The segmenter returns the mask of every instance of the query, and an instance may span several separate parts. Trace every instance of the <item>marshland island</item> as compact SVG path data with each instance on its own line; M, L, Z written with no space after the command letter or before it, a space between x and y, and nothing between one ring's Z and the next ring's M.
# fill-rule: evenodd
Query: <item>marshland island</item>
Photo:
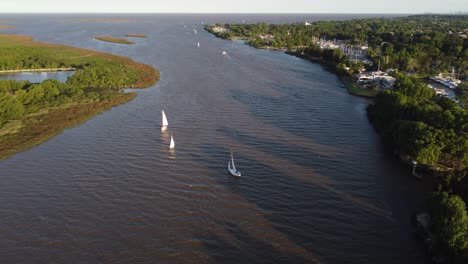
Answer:
M127 37L142 38L147 38L149 37L145 34L137 34L133 33L135 34L128 34L124 35Z
M96 36L92 38L106 42L121 44L131 45L136 44L135 42L127 40L127 39L113 37L107 36Z
M0 73L30 71L75 70L74 74L64 83L52 79L46 80L41 83L32 83L28 81L0 80L0 159L4 159L16 153L45 141L60 133L65 129L81 123L101 112L108 110L114 106L127 102L135 97L135 93L122 93L123 88L144 88L155 84L159 79L159 71L151 66L137 62L125 57L67 46L33 41L30 36L10 35L0 35Z

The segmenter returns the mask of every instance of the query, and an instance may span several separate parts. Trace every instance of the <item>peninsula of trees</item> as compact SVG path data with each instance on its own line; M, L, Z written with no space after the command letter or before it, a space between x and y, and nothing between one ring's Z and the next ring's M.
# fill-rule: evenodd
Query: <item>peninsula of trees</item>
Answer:
M106 36L95 36L94 38L101 41L109 42L113 43L122 44L131 45L136 44L135 42L127 40L127 39L118 38L114 37Z
M151 66L136 62L131 59L110 54L60 45L50 44L33 41L30 36L8 35L0 35L0 70L20 70L72 68L77 71L64 83L53 80L46 80L41 83L31 83L27 81L4 80L0 82L0 159L4 159L17 152L24 150L51 138L66 128L83 122L95 115L114 106L131 100L135 95L134 93L121 93L122 88L144 88L152 85L159 80L159 72Z

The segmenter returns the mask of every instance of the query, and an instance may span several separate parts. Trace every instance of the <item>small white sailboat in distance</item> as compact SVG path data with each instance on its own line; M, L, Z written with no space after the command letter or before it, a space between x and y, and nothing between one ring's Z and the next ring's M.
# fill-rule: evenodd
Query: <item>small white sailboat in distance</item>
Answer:
M197 46L199 49L200 46L200 42L197 42Z
M174 136L171 136L170 149L174 149L175 147L175 143L173 137Z
M241 177L241 173L236 169L232 153L231 154L231 159L228 163L228 170L232 176L239 177Z
M228 52L224 51L223 50L222 55L226 55L227 53Z
M162 110L162 120L161 131L165 131L166 130L168 125L168 121L166 116L164 110Z

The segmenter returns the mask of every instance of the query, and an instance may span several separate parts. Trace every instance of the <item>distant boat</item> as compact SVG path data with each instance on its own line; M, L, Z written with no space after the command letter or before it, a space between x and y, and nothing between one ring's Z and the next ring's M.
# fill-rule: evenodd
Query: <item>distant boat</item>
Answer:
M197 43L197 47L199 48L200 47L200 43L198 41Z
M228 163L228 170L232 176L241 177L241 173L236 169L232 153L231 154L231 159Z
M168 125L168 121L165 114L164 110L162 110L162 122L161 131L165 131L166 130Z
M174 149L175 147L175 143L173 137L174 136L171 136L170 149Z
M197 34L197 30L195 28L194 30L194 34Z
M226 55L227 53L228 52L224 51L223 50L222 55Z

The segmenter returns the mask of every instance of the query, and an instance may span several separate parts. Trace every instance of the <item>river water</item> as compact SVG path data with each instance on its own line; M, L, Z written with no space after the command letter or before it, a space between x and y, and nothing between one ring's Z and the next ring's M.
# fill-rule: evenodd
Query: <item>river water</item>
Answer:
M68 78L74 74L74 71L59 71L57 72L26 72L22 73L4 74L0 74L0 80L27 80L33 83L40 83L45 80L48 79L55 79L61 82L66 82Z
M365 110L368 100L348 95L342 83L319 65L278 52L258 50L237 42L218 39L203 30L202 23L263 21L279 23L323 19L343 19L361 16L333 15L119 15L137 22L79 22L80 15L3 15L2 19L16 26L3 32L32 35L35 40L70 45L122 55L154 66L161 70L161 81L153 87L137 91L138 95L132 102L114 108L33 148L0 162L0 263L423 263L423 252L411 233L411 215L421 205L427 184L411 178L411 171L386 154L379 137L367 121ZM134 39L138 44L129 46L102 42L89 38L95 35L123 36L128 33L145 33L149 39ZM229 176L226 168L231 150L243 175L240 180ZM161 110L166 110L170 128L163 134L160 130ZM168 147L171 134L175 138L176 148L172 153Z

